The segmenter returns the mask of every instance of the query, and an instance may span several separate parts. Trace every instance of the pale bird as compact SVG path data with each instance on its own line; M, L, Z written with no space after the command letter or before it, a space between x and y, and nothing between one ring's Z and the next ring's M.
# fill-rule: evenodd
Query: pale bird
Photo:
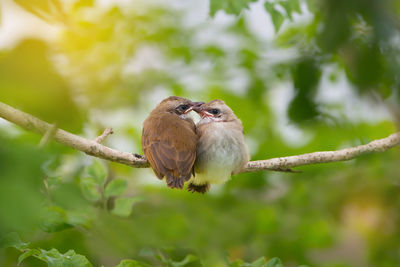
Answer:
M228 181L232 175L239 173L244 167L249 160L249 155L248 148L244 140L242 123L235 115L231 109L221 100L214 100L210 102L193 108L202 117L196 126L198 138L196 160L194 166L195 175L189 181L187 189L192 192L197 192L204 193L208 191L211 184L219 184Z

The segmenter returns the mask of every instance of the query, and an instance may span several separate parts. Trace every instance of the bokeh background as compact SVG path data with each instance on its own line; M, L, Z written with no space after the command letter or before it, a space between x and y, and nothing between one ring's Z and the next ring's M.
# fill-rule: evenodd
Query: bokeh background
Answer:
M111 126L115 133L106 139L105 144L121 151L141 153L140 140L142 122L153 107L166 96L175 95L206 102L216 98L223 99L242 121L252 160L264 159L325 150L334 150L367 143L397 131L399 123L400 48L400 1L394 0L172 0L168 1L88 0L2 0L0 32L0 101L38 117L63 129L88 138L94 138ZM25 252L30 255L20 266L115 266L125 259L137 260L135 266L263 266L257 259L279 257L285 266L313 266L332 267L369 266L390 267L400 265L400 190L400 152L398 147L383 153L359 157L352 161L296 168L302 173L260 172L236 175L225 185L215 186L205 195L169 189L148 169L135 169L119 164L97 160L54 142L39 147L41 137L0 119L0 238L4 246L0 250L0 266L16 266L20 255ZM73 257L63 254L74 249ZM58 261L65 265L50 265Z

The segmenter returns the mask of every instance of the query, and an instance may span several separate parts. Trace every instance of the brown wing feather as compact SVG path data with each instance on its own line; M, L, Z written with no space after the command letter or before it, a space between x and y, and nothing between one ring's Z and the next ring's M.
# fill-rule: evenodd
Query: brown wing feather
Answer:
M164 114L158 114L158 116L150 116L144 123L142 138L142 144L143 150L157 177L161 179L166 176L168 186L182 188L184 182L190 179L196 155L197 136L195 130L195 124L191 121L183 120L175 115L168 113Z
M193 170L193 165L195 161L196 155L196 153L192 153L182 152L183 151L179 152L179 159L177 163L179 169L183 171L187 171L185 173L185 181L189 180L191 176L191 174Z

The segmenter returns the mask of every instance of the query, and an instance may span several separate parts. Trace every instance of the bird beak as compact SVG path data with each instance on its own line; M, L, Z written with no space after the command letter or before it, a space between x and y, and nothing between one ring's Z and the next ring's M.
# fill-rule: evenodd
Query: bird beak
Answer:
M204 102L193 102L193 106L192 109L196 112L198 113L202 112L203 109L201 107L202 104L203 106Z
M192 106L185 111L184 114L188 113L193 110L197 112L200 112L197 110L201 107L200 106L204 104L204 102L192 102Z
M193 107L193 110L199 114L202 118L207 117L211 117L211 118L215 116L207 111L208 110L202 109L204 108L200 106L198 107Z
M201 104L202 105L205 103L203 102L193 102L193 107L192 105L191 109L198 113L202 112Z
M202 118L207 117L213 118L214 116L214 115L205 110L202 110L201 114L200 114Z
M206 103L202 102L193 102L193 107L200 107L202 105Z

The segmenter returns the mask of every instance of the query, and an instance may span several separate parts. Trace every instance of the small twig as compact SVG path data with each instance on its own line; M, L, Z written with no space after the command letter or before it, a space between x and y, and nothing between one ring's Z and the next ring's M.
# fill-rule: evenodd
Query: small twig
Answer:
M50 128L47 130L43 136L40 141L39 146L41 148L45 147L53 138L56 132L58 127L57 127L56 123L54 124L52 124Z
M102 134L96 138L95 139L94 141L100 144L103 142L108 135L113 134L113 129L111 128L106 128Z
M51 203L53 203L53 199L47 177L44 177L43 180L44 185L45 189L45 192L44 192L48 198Z

